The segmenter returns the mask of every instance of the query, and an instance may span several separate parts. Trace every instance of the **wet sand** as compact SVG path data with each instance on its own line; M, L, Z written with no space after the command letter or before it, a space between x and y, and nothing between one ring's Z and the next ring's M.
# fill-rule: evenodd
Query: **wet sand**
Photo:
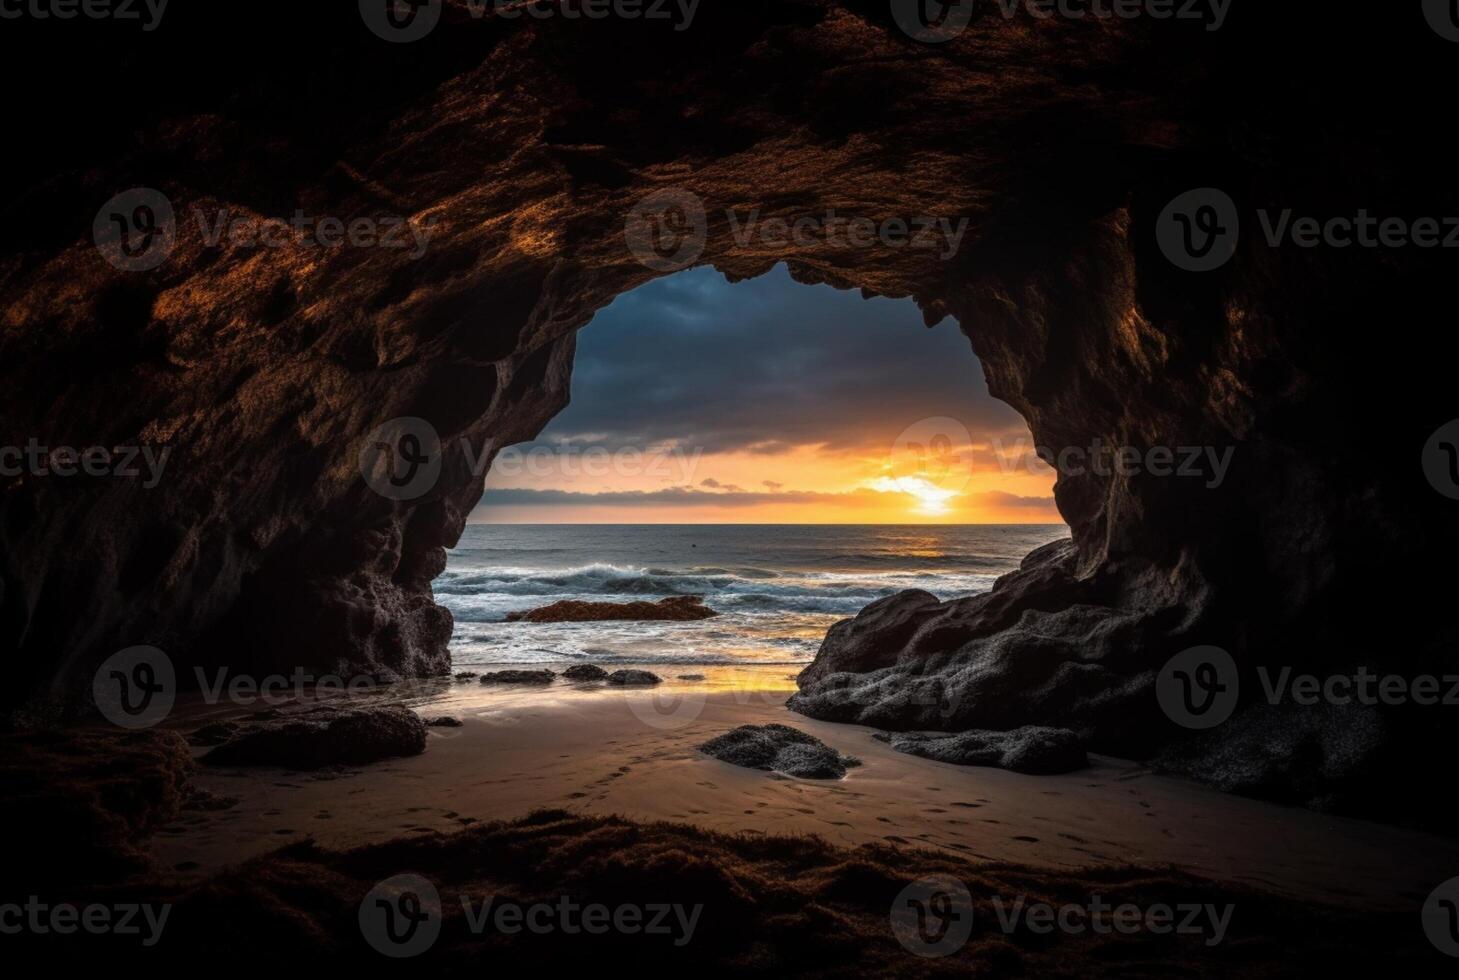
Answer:
M1087 770L1060 776L1027 776L986 768L960 767L904 755L873 739L871 729L816 721L790 712L782 704L794 688L783 667L754 671L707 670L702 681L670 681L654 689L614 689L559 681L545 688L499 690L470 681L413 683L359 696L370 703L406 703L428 718L446 714L461 720L460 728L432 728L425 754L337 772L201 768L194 784L239 803L227 809L188 813L156 836L154 850L159 865L201 875L307 837L330 848L347 848L430 831L448 832L545 808L636 819L680 821L725 832L814 834L843 847L872 842L941 849L975 861L1010 862L1052 869L1137 865L1173 866L1199 875L1342 904L1407 906L1430 892L1437 869L1459 866L1459 841L1222 794L1121 760L1095 756ZM738 768L701 755L695 746L739 724L792 724L865 763L840 781L804 780ZM166 726L187 732L209 721L244 717L264 707L212 706L180 703Z

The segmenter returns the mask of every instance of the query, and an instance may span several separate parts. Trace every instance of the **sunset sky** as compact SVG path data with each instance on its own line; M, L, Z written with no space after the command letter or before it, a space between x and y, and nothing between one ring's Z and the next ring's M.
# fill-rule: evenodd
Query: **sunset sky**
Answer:
M1029 431L1014 410L988 396L980 366L952 319L928 330L911 300L862 299L858 293L797 284L781 266L757 279L732 285L708 267L660 279L617 299L580 333L570 404L535 442L505 450L493 466L472 521L500 523L1061 523L1052 499L1053 470L1033 457Z

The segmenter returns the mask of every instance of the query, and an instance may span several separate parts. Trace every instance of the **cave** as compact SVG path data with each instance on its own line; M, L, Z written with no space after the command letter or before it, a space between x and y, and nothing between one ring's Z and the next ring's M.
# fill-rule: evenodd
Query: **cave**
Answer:
M1355 704L1308 710L1250 701L1218 732L1189 732L1162 715L1154 691L1161 668L1182 651L1212 645L1230 653L1245 692L1261 690L1257 669L1452 675L1456 632L1446 612L1459 510L1429 461L1454 410L1446 248L1307 247L1269 235L1270 215L1440 217L1456 212L1440 100L1454 78L1456 50L1416 4L1357 17L1280 5L1234 9L1218 30L1179 19L1010 16L975 7L948 37L918 38L899 25L897 5L858 0L704 3L691 31L666 21L492 16L448 0L428 38L383 42L350 4L310 4L279 23L187 9L127 46L104 24L47 25L4 68L7 91L32 90L11 126L28 150L6 161L0 407L8 446L167 448L165 479L46 479L27 469L0 476L0 646L10 673L0 695L11 729L85 715L96 666L122 648L154 643L180 665L422 678L448 674L451 621L430 592L481 493L480 463L536 435L567 402L576 332L618 295L681 268L708 266L737 281L785 264L796 281L915 301L930 325L951 316L969 339L992 393L1018 411L1041 446L1207 447L1232 456L1220 486L1119 472L1059 474L1053 493L1072 538L1034 554L987 595L871 609L827 641L790 703L803 716L903 732L1070 724L1090 732L1092 750L1156 763L1224 789L1345 814L1454 830L1434 768L1453 729L1450 712ZM393 500L372 490L360 463L383 424L425 418L441 438L440 478L421 496ZM338 248L290 236L280 248L209 232L219 215L259 223L300 213L372 220L430 248ZM1236 209L1240 237L1210 264L1172 260L1165 235L1174 201L1212 188ZM942 261L917 248L858 247L799 217L860 215L907 238L967 218L962 247ZM785 235L738 237L737 214L785 221ZM174 217L134 255L142 206ZM71 100L122 79L143 98ZM66 84L35 88L52 43ZM270 58L280 29L306 57Z

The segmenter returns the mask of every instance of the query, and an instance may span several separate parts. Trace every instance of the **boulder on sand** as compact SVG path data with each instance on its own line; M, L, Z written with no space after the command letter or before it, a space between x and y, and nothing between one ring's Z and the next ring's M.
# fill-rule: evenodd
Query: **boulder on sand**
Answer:
M550 684L556 676L551 670L507 670L485 673L480 676L479 680L480 684Z
M621 669L606 676L607 684L619 686L631 686L654 685L661 683L663 679L650 671L635 669Z
M598 681L607 679L610 675L607 671L600 667L592 664L577 664L567 668L562 675L566 679L574 681Z
M844 777L848 769L860 765L860 760L837 753L835 749L812 736L780 723L761 726L741 726L700 745L699 749L707 755L734 765L765 771L779 772L803 778L832 779Z
M1088 765L1084 740L1075 732L1065 729L1037 726L1025 726L1009 731L974 730L953 734L877 733L874 737L889 744L897 751L957 765L991 766L1025 774L1048 775L1073 771Z
M426 748L426 725L414 712L398 706L316 711L308 716L253 728L209 751L201 761L209 765L230 766L276 766L289 769L310 770L333 765L360 765L391 757L418 755Z

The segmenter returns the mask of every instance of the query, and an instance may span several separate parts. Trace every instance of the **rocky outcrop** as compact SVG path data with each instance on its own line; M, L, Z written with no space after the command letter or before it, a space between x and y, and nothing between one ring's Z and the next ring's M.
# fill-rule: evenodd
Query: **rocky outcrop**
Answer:
M650 686L662 683L662 678L649 671L638 669L620 669L609 674L605 679L609 685L620 686Z
M169 449L160 478L58 476L30 462L0 477L0 653L11 672L1 697L7 710L86 702L95 668L114 651L143 641L164 645L185 681L194 667L392 677L444 674L452 622L429 591L501 447L533 437L566 402L575 333L600 307L675 265L634 257L625 221L649 194L688 192L704 213L701 261L741 279L786 261L797 280L916 300L931 323L952 315L968 335L992 393L1018 409L1049 456L1097 442L1139 450L1231 449L1230 465L1217 480L1061 464L1054 492L1073 542L1057 559L1012 575L993 596L897 613L924 621L907 641L817 664L797 705L807 712L901 728L1076 725L1099 747L1150 754L1188 735L1148 709L1149 678L1169 656L1193 642L1228 648L1251 691L1260 665L1321 671L1388 666L1408 675L1449 673L1459 637L1444 611L1459 513L1419 465L1431 433L1454 417L1451 371L1459 343L1431 312L1448 308L1454 249L1295 245L1264 230L1290 218L1452 215L1459 207L1430 93L1450 89L1454 50L1413 13L1327 18L1295 4L1258 4L1214 30L1181 20L979 14L947 44L913 41L885 4L843 0L703 4L691 31L637 21L473 18L454 0L429 39L386 44L333 4L290 11L290 43L320 57L262 59L273 37L219 9L149 36L148 52L71 38L45 62L80 91L103 91L120 76L148 99L56 101L21 62L1 59L11 91L29 91L16 131L65 117L67 132L30 143L0 194L0 445ZM1366 798L1382 811L1437 812L1422 747L1451 742L1445 713L1385 707ZM912 247L735 234L752 211L761 223L818 215L969 220L960 249L944 260ZM298 211L342 221L398 217L431 234L425 251L207 239L221 219L291 218ZM1193 273L1168 260L1156 231L1175 196L1203 186L1223 189L1240 211L1240 235L1225 266ZM105 203L136 186L159 190L177 217L165 261L137 272L107 263L92 240ZM424 482L377 492L379 445L402 447L396 419L424 419ZM1364 51L1365 71L1345 71L1330 51Z
M1160 768L1196 779L1225 790L1323 810L1351 813L1373 812L1372 787L1390 781L1384 767L1401 766L1404 773L1416 769L1419 759L1392 760L1396 740L1384 713L1375 706L1356 705L1271 706L1258 704L1234 716L1217 731L1170 743L1155 760ZM1437 813L1408 817L1421 825L1449 830L1449 823ZM1404 798L1413 796L1413 788L1403 788Z
M545 669L535 670L516 669L482 673L478 682L484 685L519 684L543 685L552 683L556 676L553 671Z
M545 623L636 620L653 621L692 621L716 617L719 613L703 605L702 596L671 596L655 602L635 601L623 603L595 602L564 600L531 610L508 613L505 619L509 622Z
M1027 726L1007 732L971 731L941 736L916 733L877 733L875 737L900 752L958 765L990 766L1030 775L1049 775L1069 772L1086 767L1088 762L1083 740L1074 732L1064 729Z
M606 680L609 676L609 672L600 667L590 664L576 664L564 670L562 675L566 680L581 682Z
M333 766L363 765L394 757L418 755L426 750L426 725L414 712L402 707L389 706L336 710L317 710L298 717L250 727L202 756L203 763L213 766L269 766L299 770L312 770Z
M867 606L852 619L842 620L831 627L821 649L835 652L831 655L819 657L799 674L798 683L804 686L823 680L833 673L866 673L892 666L900 652L926 619L929 612L939 606L938 598L923 590L906 590L876 601Z
M842 779L848 770L861 764L856 758L842 755L819 739L786 725L770 724L761 726L741 726L699 745L699 750L709 756L736 766L813 779Z
M1070 541L1048 544L1026 557L1020 569L1000 579L988 594L940 603L924 592L905 592L879 601L852 619L833 625L812 664L798 676L799 691L788 702L793 709L814 717L900 731L989 729L1008 730L1031 724L1087 731L1098 749L1120 755L1148 756L1150 733L1161 728L1154 686L1162 646L1179 645L1203 610L1199 597L1153 587L1145 578L1113 580L1102 597L1099 577L1081 578L1076 574L1077 550Z

